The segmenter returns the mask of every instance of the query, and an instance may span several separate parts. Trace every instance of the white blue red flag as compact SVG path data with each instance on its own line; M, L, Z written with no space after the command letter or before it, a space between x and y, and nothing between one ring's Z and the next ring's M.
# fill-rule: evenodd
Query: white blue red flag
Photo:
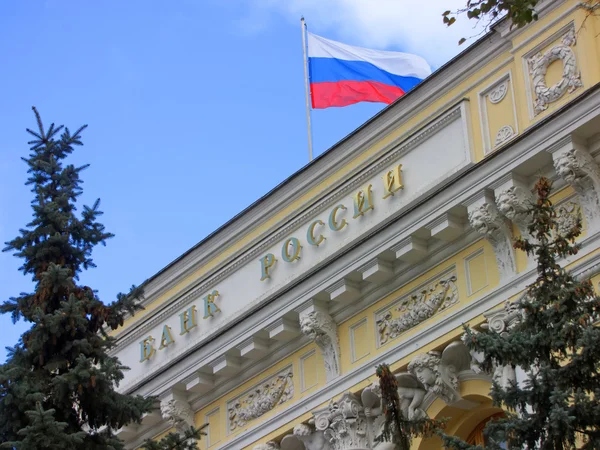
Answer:
M312 107L316 109L345 106L360 102L380 102L388 104L399 98L425 78L432 73L430 66L422 57L406 53L374 50L351 46L308 33L308 61Z

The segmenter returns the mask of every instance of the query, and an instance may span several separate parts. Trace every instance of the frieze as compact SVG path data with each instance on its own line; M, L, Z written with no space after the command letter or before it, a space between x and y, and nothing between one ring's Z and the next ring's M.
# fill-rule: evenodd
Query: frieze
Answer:
M557 205L556 210L556 214L557 230L559 234L564 235L572 231L578 220L581 220L582 216L581 206L577 202L570 200L571 201L566 201Z
M145 333L179 311L191 302L199 298L202 293L213 288L218 283L223 280L262 253L273 244L287 236L295 229L333 205L350 192L358 187L375 174L450 124L462 116L462 109L457 107L441 117L407 140L379 161L355 177L347 184L307 211L290 222L254 248L229 265L223 268L213 276L195 287L191 287L186 294L173 302L158 314L145 320L139 327L135 333L128 334L119 340L119 347L125 346L138 339L140 335Z
M403 333L433 316L457 303L459 299L458 289L456 284L457 280L456 269L452 268L411 292L375 314L375 319L377 326L377 343L378 347L385 344L399 336Z
M228 432L230 433L245 426L246 424L270 411L277 406L287 402L294 397L293 372L292 366L289 366L258 384L240 396L228 402Z

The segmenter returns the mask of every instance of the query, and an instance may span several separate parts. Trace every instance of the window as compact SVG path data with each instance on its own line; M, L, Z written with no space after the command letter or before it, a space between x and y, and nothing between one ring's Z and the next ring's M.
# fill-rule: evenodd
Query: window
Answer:
M487 440L483 433L484 428L490 420L492 420L504 417L504 413L497 413L487 418L478 424L476 427L471 433L467 439L467 443L471 445L480 445L485 447L487 444ZM501 448L507 448L506 443L501 443Z

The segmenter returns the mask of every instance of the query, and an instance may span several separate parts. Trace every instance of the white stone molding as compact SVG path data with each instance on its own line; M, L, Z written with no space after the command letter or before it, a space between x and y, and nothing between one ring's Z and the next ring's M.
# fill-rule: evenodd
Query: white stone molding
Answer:
M257 384L241 395L231 400L227 404L228 417L227 422L228 433L238 430L246 425L253 420L260 417L277 406L287 402L293 398L294 394L293 371L292 367L288 366L276 374Z
M570 93L583 86L581 79L581 75L577 67L577 63L575 54L572 48L576 45L576 36L574 24L572 24L563 36L560 43L553 46L543 53L539 52L527 59L528 66L530 75L532 79L533 89L536 97L534 101L534 112L536 116L547 109L549 104L554 102L561 98L566 92ZM562 78L552 86L547 86L546 79L546 75L548 68L553 62L561 59L563 66Z
M227 354L223 354L214 360L209 364L211 368L214 375L233 375L237 373L241 370L241 362L239 357L234 356Z
M504 80L492 89L490 91L488 95L489 99L492 104L496 104L502 101L505 97L508 91L508 80Z
M497 147L501 145L511 139L516 134L513 129L511 125L506 125L502 127L498 130L498 131L495 138L494 146Z
M197 393L203 393L207 392L214 387L214 376L212 375L201 372L197 372L189 377L184 381L186 387L186 391Z
M315 415L315 428L319 431L323 431L324 435L331 445L331 450L368 450L372 448L366 419L361 402L354 394L346 391L339 400L332 400L327 409L312 413Z
M177 391L172 391L160 401L160 410L162 418L170 423L171 427L175 428L178 433L183 433L191 427L195 426L194 417L194 413L184 393Z
M338 302L351 302L357 299L360 295L360 287L359 283L343 278L326 289L326 292L330 295L330 300Z
M281 317L265 328L268 333L270 339L273 339L277 341L288 341L292 339L300 334L299 326L295 322L290 319L285 317Z
M336 378L340 375L341 371L340 364L340 349L337 325L327 311L326 307L316 301L312 301L299 310L299 317L300 327L303 334L315 342L322 355L325 367L327 382Z
M396 258L408 263L414 264L420 262L427 256L428 250L427 240L411 235L392 248L391 250L395 252Z
M253 450L280 450L280 447L278 443L274 441L270 441L266 443L259 444L253 447Z
M237 346L240 352L241 357L250 359L254 360L258 360L266 356L269 352L269 344L267 340L261 338L256 336L252 336Z
M431 237L447 242L452 242L461 236L465 231L465 220L457 215L450 213L443 214L437 219L426 226L426 228L430 230Z
M486 238L493 247L500 276L500 281L505 281L516 274L516 266L514 250L512 246L513 242L513 236L510 224L504 216L500 214L496 206L493 193L486 189L470 199L467 203L470 224L479 234Z
M391 262L385 261L380 258L376 258L367 264L359 269L363 280L368 282L377 284L382 283L393 277L394 273L393 265Z
M572 140L569 144L553 152L554 167L558 175L571 185L578 195L589 228L596 229L600 224L600 168L598 164L583 145L576 141Z
M450 307L459 301L459 297L457 285L456 267L452 267L449 271L439 274L403 297L375 313L375 322L377 326L377 346L381 346L396 338L406 331L431 317L435 314Z

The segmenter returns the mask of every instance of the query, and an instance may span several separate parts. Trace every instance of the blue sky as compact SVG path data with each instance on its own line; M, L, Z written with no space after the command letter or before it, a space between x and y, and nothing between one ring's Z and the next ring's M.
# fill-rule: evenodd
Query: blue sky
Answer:
M111 0L88 2L72 0L0 1L0 53L4 56L0 76L0 242L12 239L31 218L29 187L24 186L27 166L19 159L28 154L26 127L35 127L31 106L36 105L46 123L55 122L74 129L86 122L90 127L83 134L84 147L78 148L71 162L92 164L83 175L85 192L81 203L89 204L100 196L105 214L101 220L116 237L93 253L97 268L83 274L80 281L98 290L102 300L112 301L116 293L145 280L308 162L305 117L302 56L299 17L304 14L312 32L351 44L420 53L436 68L460 50L454 43L470 29L444 29L440 16L449 4L461 4L459 0L433 0L429 11L418 10L407 0L170 0ZM362 104L313 112L314 149L317 156L386 106L379 104ZM17 271L20 261L7 252L0 254L0 301L32 289L31 280ZM0 362L5 358L4 346L13 345L27 325L13 325L8 316L0 316Z

